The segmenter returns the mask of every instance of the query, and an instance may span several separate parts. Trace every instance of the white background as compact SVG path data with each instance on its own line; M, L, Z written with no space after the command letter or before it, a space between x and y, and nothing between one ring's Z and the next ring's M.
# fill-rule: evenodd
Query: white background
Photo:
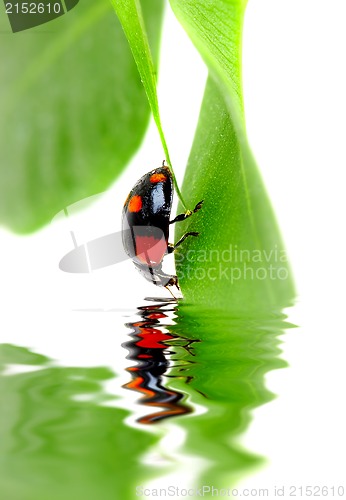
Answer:
M346 0L250 0L247 9L244 32L243 55L243 78L248 135L278 217L293 267L299 294L296 306L288 312L290 320L300 326L283 337L284 356L291 368L270 373L267 378L269 388L279 395L278 399L254 411L254 420L243 441L246 447L268 457L269 465L242 482L244 487L273 487L277 485L337 485L345 483L344 440L345 323L344 319L345 283L344 243L345 225L345 197L346 33ZM69 231L73 230L79 244L120 229L121 207L134 181L147 171L161 164L164 155L152 123L143 146L119 181L90 207L67 220L59 221L31 236L22 238L1 229L1 255L0 268L1 290L0 341L27 346L64 364L75 365L108 365L119 373L123 365L124 352L119 349L119 337L126 335L123 315L131 316L146 295L157 295L157 290L139 277L129 261L91 274L71 276L58 270L59 259L73 247ZM168 14L164 28L161 62L159 96L164 128L175 168L181 181L192 139L206 76L204 65L173 16Z

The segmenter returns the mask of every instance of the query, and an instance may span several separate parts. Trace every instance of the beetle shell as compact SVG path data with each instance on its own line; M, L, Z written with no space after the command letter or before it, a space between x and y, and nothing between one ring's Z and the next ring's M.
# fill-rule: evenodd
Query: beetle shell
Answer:
M169 231L169 225L173 195L173 182L171 173L168 167L164 166L153 170L142 176L136 183L125 201L122 217L122 227L123 243L125 251L135 264L137 268L146 279L158 285L166 286L171 277L163 273L161 269L162 260L167 252Z

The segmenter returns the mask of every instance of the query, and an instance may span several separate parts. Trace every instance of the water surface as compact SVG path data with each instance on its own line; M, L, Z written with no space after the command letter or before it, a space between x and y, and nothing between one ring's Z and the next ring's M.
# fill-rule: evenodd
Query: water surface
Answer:
M116 373L114 367L83 367L59 366L43 354L33 352L26 347L4 344L0 345L0 355L2 410L0 420L0 497L9 500L136 499L136 486L172 471L179 465L173 457L165 439L171 423L185 436L179 450L181 456L196 458L203 466L189 470L191 483L197 486L211 484L220 488L232 486L253 468L263 463L264 459L243 448L239 441L250 424L254 408L270 401L274 396L266 389L264 377L271 370L284 367L285 363L280 357L279 337L287 326L283 313L261 311L251 317L230 316L220 311L197 308L173 301L156 299L143 301L131 318L124 318L123 336L119 335L119 347L128 361L125 373ZM116 395L105 389L108 382L115 380ZM137 400L136 405L126 403L128 395ZM157 457L154 463L144 458L149 455Z

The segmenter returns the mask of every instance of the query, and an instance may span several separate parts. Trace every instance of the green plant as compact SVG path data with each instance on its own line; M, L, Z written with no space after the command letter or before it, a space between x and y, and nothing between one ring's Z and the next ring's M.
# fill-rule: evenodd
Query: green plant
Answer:
M7 169L5 157L0 160L6 182L1 193L0 216L13 228L20 231L31 230L46 222L53 214L67 204L105 189L126 164L140 143L148 118L148 110L136 70L118 24L112 19L105 0L97 3L85 2L84 11L74 8L75 24L63 27L72 18L61 20L62 35L29 66L11 87L9 103L5 107L5 126L0 136L6 147L0 149L2 156L10 151L11 170ZM241 79L241 37L246 0L170 0L171 7L210 70L195 137L188 163L181 194L176 184L181 206L179 210L189 208L202 198L206 202L198 215L177 227L176 239L189 228L200 232L200 237L188 240L176 255L178 277L187 301L203 305L207 297L210 306L239 310L258 309L269 306L280 307L287 304L293 297L293 287L288 264L275 218L247 140L245 125ZM156 60L163 2L159 0L111 0L128 41L155 120L167 161L174 172L161 123L156 87ZM72 41L82 54L85 38L91 42L99 65L95 69L86 56L77 67L67 94L61 99L61 80L55 77L53 85L47 70L60 71L58 63L69 52ZM38 102L44 96L52 108L35 114L32 93ZM224 257L232 252L242 252L241 263ZM21 120L16 120L14 112L20 106ZM73 65L77 61L68 55L63 65L68 61ZM18 76L21 69L14 64L14 74ZM50 120L54 120L48 132L44 128ZM20 147L14 148L13 140L20 141ZM97 78L87 79L97 69ZM75 130L79 130L73 143L71 139ZM38 51L35 45L26 51ZM13 41L12 53L18 49ZM10 71L7 84L13 77ZM76 106L71 112L69 104Z
M208 304L217 307L238 310L258 309L269 306L280 307L292 298L293 292L289 269L275 218L247 141L245 125L241 80L241 34L246 2L242 0L199 0L169 0L174 12L202 56L209 69L209 75L197 129L186 171L182 192L189 208L199 199L205 199L203 211L196 217L177 227L176 240L189 228L200 232L200 238L191 239L177 251L177 266L178 276L186 299L191 302L203 304L208 296ZM111 0L120 20L136 61L160 135L165 152L167 148L160 121L152 62L139 0ZM233 260L225 262L224 255L234 249L246 256L240 265ZM187 205L181 197L181 209Z
M0 74L0 222L18 233L30 232L50 222L54 215L70 204L105 190L124 169L141 142L148 123L150 111L138 73L122 29L108 0L83 0L69 13L49 23L21 33L12 34L5 13L1 12L0 29L3 34L0 46L0 57L3 69ZM161 0L143 0L142 7L154 61L157 59L163 7Z

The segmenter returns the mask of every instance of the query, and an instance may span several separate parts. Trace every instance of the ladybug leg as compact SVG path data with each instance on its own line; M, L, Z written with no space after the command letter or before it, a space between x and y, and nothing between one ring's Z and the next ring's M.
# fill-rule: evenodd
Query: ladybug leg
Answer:
M177 299L170 288L171 286L175 286L179 292L180 290L180 286L179 288L178 280L177 276L171 276L170 280L169 281L165 286L165 287L170 293L174 299L174 300L178 300Z
M180 288L178 284L178 280L177 276L171 276L171 278L167 284L167 286L176 286L179 291L180 289Z
M180 288L178 284L178 280L177 276L164 273L160 267L154 270L153 274L156 278L156 281L148 279L150 280L148 281L152 281L155 285L162 286L166 288L170 291L171 295L176 299L176 298L172 293L169 287L175 286L179 291L181 289Z
M173 224L173 223L182 221L186 219L199 210L200 210L204 201L205 200L203 200L198 203L197 204L193 210L189 210L185 213L184 214L180 214L173 219L173 220L169 222L169 224Z
M200 234L197 232L187 232L180 238L176 244L168 244L168 252L169 254L173 252L176 248L180 246L188 236L194 236L196 237Z

